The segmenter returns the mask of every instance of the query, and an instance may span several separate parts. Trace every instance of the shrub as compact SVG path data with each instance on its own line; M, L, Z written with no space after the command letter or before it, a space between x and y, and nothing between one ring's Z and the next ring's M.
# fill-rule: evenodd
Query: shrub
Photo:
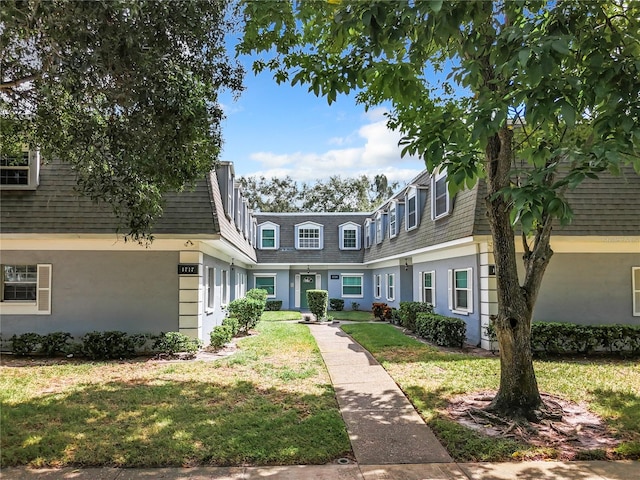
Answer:
M237 335L240 329L240 326L238 321L237 318L233 317L227 317L222 320L222 325L227 325L230 329L233 337Z
M215 327L210 335L210 344L213 349L217 350L221 348L226 344L230 342L233 337L232 329L231 325L227 324L223 324Z
M444 316L432 313L426 313L422 312L417 314L416 321L416 333L427 340L440 346L451 347L462 347L466 338L466 324L463 320L456 318Z
M267 300L266 303L265 310L270 311L280 311L282 306L282 300Z
M179 332L164 332L157 336L153 345L153 349L159 353L164 353L169 355L173 355L184 352L190 354L195 354L203 343L198 339L193 339Z
M328 298L328 291L324 290L315 289L311 289L306 291L307 299L310 311L315 315L316 319L321 320L327 317Z
M401 323L400 313L398 309L394 308L391 308L390 317L390 319L389 317L391 323L396 325L400 325Z
M42 339L41 335L34 333L27 333L19 335L14 335L11 337L12 347L12 351L15 355L24 356L33 354L40 350Z
M245 298L250 299L254 299L263 302L266 306L268 292L266 291L267 290L254 288L255 289L251 289L246 293Z
M386 319L391 319L392 315L392 308L385 303L376 302L372 304L372 311L375 317L382 321Z
M400 302L400 317L402 326L412 331L416 332L416 318L418 313L433 313L433 307L430 303L422 302Z
M354 311L358 311L360 307L360 304L357 302L352 302L351 305L352 310Z
M70 333L66 332L55 332L42 336L41 347L41 352L48 356L54 356L57 354L63 354L68 352L69 345L68 342L72 337Z
M337 298L330 298L329 301L330 309L336 311L343 311L345 302L343 299Z
M142 346L146 341L146 335L130 335L121 331L113 331L99 332L96 331L85 334L82 338L82 354L92 359L112 359L129 358L134 356L136 352L136 347Z
M258 300L258 299L246 297L247 298L236 299L229 303L228 308L229 316L236 318L239 324L239 331L247 332L256 326L264 310L265 302Z

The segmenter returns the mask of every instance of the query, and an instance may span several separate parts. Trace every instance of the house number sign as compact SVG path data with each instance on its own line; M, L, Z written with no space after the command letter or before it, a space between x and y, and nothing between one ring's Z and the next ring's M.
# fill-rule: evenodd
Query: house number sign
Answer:
M178 264L178 274L180 275L199 274L199 264Z

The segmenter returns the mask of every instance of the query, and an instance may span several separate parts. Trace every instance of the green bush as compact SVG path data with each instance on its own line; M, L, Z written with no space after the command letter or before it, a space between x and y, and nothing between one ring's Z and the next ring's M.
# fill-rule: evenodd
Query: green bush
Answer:
M329 301L330 309L336 311L343 311L345 302L343 299L337 298L330 298Z
M57 354L67 354L70 346L68 342L73 338L69 332L55 332L42 336L41 347L40 351L46 355L51 357Z
M390 321L392 324L399 325L401 324L400 312L399 310L395 308L391 308L391 312Z
M328 291L324 290L315 289L311 289L306 292L308 304L310 310L312 314L314 314L317 320L320 321L327 317L328 297Z
M586 354L596 351L603 351L608 353L635 356L640 355L640 326L615 324L611 325L583 325L555 322L533 322L531 328L531 348L534 353L554 355L559 354ZM486 327L487 337L493 342L497 342L497 337L494 325L490 324Z
M213 349L217 350L221 348L226 344L230 342L233 337L232 328L229 324L224 324L215 327L210 335L210 345Z
M266 303L265 310L270 311L280 311L282 306L282 300L267 300Z
M131 335L121 331L113 331L99 332L95 331L85 334L82 338L82 354L91 359L117 359L134 357L136 353L136 349L143 346L147 339L147 335Z
M399 315L401 320L401 325L406 328L416 333L416 318L419 313L433 313L433 307L430 303L422 302L408 302L400 302L400 311Z
M36 353L41 349L42 337L41 335L34 333L26 333L19 335L14 335L11 337L12 347L12 351L15 355L22 356L30 355Z
M229 317L235 317L239 324L239 331L247 332L256 326L265 308L265 302L262 301L255 298L250 298L247 296L246 298L236 299L229 303L228 308Z
M193 339L179 332L164 332L156 337L152 349L157 352L170 355L174 355L178 353L183 353L194 354L199 350L203 343L198 339Z
M418 313L416 319L416 333L427 340L440 346L451 347L462 347L466 338L466 324L463 320L456 318L444 316L432 313Z
M360 304L357 302L352 302L351 305L351 309L354 311L358 311L360 307Z
M230 328L232 335L232 337L234 337L238 334L240 329L240 325L236 317L227 317L222 320L222 325L226 325Z
M267 290L254 288L255 289L251 289L246 293L245 298L250 299L254 299L262 302L266 305L268 293Z

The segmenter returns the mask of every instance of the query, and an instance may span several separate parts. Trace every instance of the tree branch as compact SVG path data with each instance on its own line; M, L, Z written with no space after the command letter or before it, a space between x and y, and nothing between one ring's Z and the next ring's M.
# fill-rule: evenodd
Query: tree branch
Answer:
M11 90L25 83L33 81L39 78L41 74L33 74L19 79L0 83L0 91Z

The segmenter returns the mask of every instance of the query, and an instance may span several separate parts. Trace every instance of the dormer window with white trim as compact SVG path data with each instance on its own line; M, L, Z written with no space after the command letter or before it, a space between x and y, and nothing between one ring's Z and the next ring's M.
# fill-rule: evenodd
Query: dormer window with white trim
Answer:
M312 222L306 222L301 224L295 225L295 247L299 250L319 250L323 248L323 225Z
M279 238L280 226L274 223L270 222L266 222L258 225L259 244L259 248L263 250L277 250L279 247Z
M342 250L358 250L362 247L360 245L361 243L361 232L360 234L361 229L360 225L352 222L348 222L339 226L339 237L340 241L339 248Z
M417 187L410 187L407 191L405 197L405 229L408 231L415 229L418 225L418 202Z
M378 212L375 219L375 238L376 244L380 244L384 237L384 218L385 214Z
M393 200L389 205L388 215L389 231L389 238L393 238L397 236L397 203Z
M443 171L433 175L431 181L431 203L432 219L437 219L449 215L450 211L450 197L448 189L446 169Z
M366 219L364 225L364 240L365 248L369 248L372 246L371 227L372 223L371 219Z
M39 151L26 151L26 150L16 155L0 155L0 188L4 190L33 190L39 185L39 176L40 156Z

